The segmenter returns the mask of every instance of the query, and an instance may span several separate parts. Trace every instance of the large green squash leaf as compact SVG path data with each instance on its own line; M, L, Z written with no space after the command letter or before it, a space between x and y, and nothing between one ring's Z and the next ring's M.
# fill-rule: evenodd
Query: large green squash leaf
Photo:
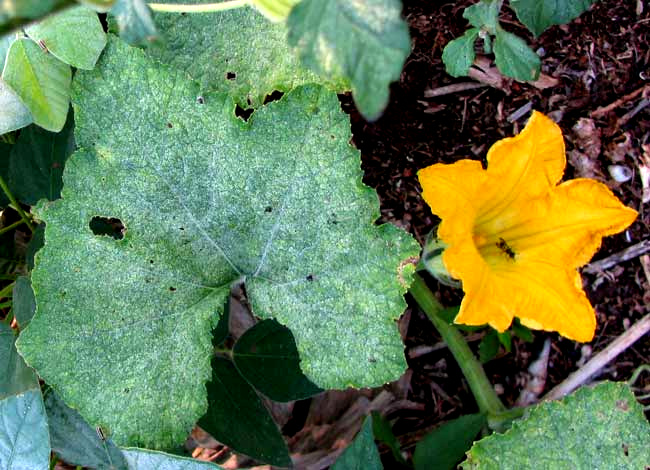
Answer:
M45 412L40 389L29 390L22 394L11 396L0 401L0 468L10 470L47 470L49 466L50 446Z
M535 36L539 36L544 30L553 25L565 24L576 18L590 7L597 0L511 0L510 4L519 19Z
M389 84L398 79L405 61L411 50L408 26L401 16L402 4L400 0L358 0L351 2L347 0L303 0L292 9L288 19L288 43L296 48L304 64L323 76L342 76L348 78L351 84L355 102L361 113L368 119L377 119L389 102Z
M200 87L181 73L152 62L139 50L112 39L94 71L77 73L73 92L78 150L66 164L62 199L36 207L36 214L46 222L45 245L39 252L32 278L38 311L17 344L29 364L92 424L106 429L116 442L161 447L181 441L194 422L206 411L205 382L210 379L211 331L219 319L232 282L244 280L255 315L273 318L292 329L305 374L319 387L375 386L397 378L405 368L403 348L394 322L405 306L397 269L401 260L419 253L416 241L392 225L374 226L379 213L376 194L362 184L358 151L349 146L349 123L334 94L317 87L300 88L255 112L247 123L234 116L234 103L226 95L206 94L197 100ZM88 225L97 216L119 219L126 227L121 239L95 235Z
M650 426L643 413L643 409L625 383L602 383L594 388L585 387L560 401L543 403L531 410L528 417L518 421L504 434L495 434L476 442L468 454L468 458L463 465L464 470L537 470L543 468L558 470L624 469L636 470L646 468L650 461Z
M185 71L193 78L200 82L203 90L214 90L227 93L234 97L235 101L244 108L261 106L266 96L276 90L286 92L304 83L324 83L318 76L301 66L298 58L287 45L285 24L273 24L252 8L242 8L234 10L207 14L190 14L186 15L163 13L153 14L161 35L161 41L148 47L148 53L162 62ZM345 81L336 78L325 83L340 91L349 89ZM183 3L208 3L212 0L191 0ZM177 3L176 0L162 0L162 3Z
M27 34L36 41L42 44L56 57L68 64L78 68L87 69L93 68L106 43L106 35L96 13L88 7L77 6L48 17L26 28Z

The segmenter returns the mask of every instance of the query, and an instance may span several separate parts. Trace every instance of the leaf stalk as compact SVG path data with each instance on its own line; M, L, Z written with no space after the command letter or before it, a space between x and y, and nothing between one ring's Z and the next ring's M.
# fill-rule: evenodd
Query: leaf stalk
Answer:
M159 12L176 13L206 13L224 11L243 7L250 4L250 0L229 0L221 2L202 4L172 4L150 3L148 5L151 10Z
M16 199L10 190L7 184L2 176L0 176L0 186L3 191L11 203L13 208L17 211L25 223L29 228L32 233L33 233L35 229L26 213L25 213Z

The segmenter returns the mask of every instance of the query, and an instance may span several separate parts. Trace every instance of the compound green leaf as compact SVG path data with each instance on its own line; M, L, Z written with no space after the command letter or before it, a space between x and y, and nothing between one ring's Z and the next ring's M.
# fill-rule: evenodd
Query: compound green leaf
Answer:
M397 269L401 261L420 252L413 238L391 225L374 226L379 213L376 193L363 185L358 152L349 145L350 126L335 94L316 86L299 88L253 113L247 123L235 117L233 100L223 94L206 94L198 101L199 86L180 72L149 60L142 51L113 38L93 72L79 71L75 78L74 97L77 143L81 149L66 163L62 199L35 207L38 217L46 222L45 245L37 256L32 278L38 311L18 342L21 353L48 383L92 425L107 429L117 443L164 447L180 441L207 408L204 383L210 379L211 329L217 324L232 282L244 280L252 309L258 317L273 318L293 331L304 373L319 387L376 386L399 377L405 368L402 344L394 322L406 306ZM95 235L89 225L100 217L122 228L112 236Z
M294 5L298 3L301 0L251 0L251 5L259 11L272 22L280 22L285 21Z
M58 132L64 127L69 106L71 75L70 67L50 54L30 39L24 38L13 42L9 50L2 78L18 95L32 114L34 122L45 129L54 132Z
M25 29L28 36L43 45L56 57L68 64L81 69L92 69L94 66L106 43L106 35L96 13L87 7L83 6L77 6L47 17Z
M245 454L257 460L277 466L286 467L291 466L291 461L286 444L275 423L256 392L239 373L231 361L217 357L212 360L213 374L212 380L207 386L209 404L207 413L199 420L198 424L220 442L240 453Z
M300 360L293 336L290 330L273 320L264 320L248 330L240 337L233 349L233 359L239 371L256 389L269 398L275 401L284 402L306 398L322 392L322 390L305 377L300 368Z
M36 307L35 299L30 278L26 276L21 276L17 278L13 291L13 313L21 329L25 328L35 313Z
M0 78L0 108L2 111L0 114L0 134L4 134L24 127L32 123L33 119L32 115L30 111L15 91L4 81Z
M322 83L339 91L348 90L347 82L340 79L324 80L302 66L298 58L287 45L285 24L272 24L252 8L241 8L214 14L197 14L187 15L155 13L154 18L161 35L161 41L150 46L147 51L152 57L186 72L201 84L202 91L216 91L230 94L242 108L257 108L263 103L266 96L275 90L286 92L300 85L308 83ZM193 0L188 3L203 3L210 0ZM162 0L162 3L175 3L175 0Z
M468 458L462 466L467 470L535 470L543 468L558 470L593 469L643 469L650 461L650 425L644 416L643 409L626 384L606 382L592 388L585 387L560 401L543 403L532 409L527 417L514 422L512 428L503 434L494 434L475 443L468 453Z
M156 38L158 34L152 15L151 11L145 0L117 0L109 13L115 18L117 23L120 37L128 43L133 45L146 44Z
M123 455L127 462L129 470L140 470L144 469L151 470L218 470L223 468L219 466L208 462L203 462L196 460L144 449L128 448L123 449Z
M555 25L565 24L576 18L597 1L595 0L511 0L510 5L514 10L519 20L537 37L550 26Z
M519 37L498 27L493 45L494 49L495 61L498 69L505 75L521 81L525 81L536 80L540 72L540 58L527 44L524 40Z
M18 354L15 347L15 342L16 338L12 329L4 323L0 323L0 400L10 396L20 394L30 389L38 389L39 385L35 373L25 364L23 359Z
M355 102L361 113L368 119L377 119L389 102L389 84L398 79L405 61L411 50L410 38L407 24L401 17L402 3L398 0L359 0L352 2L345 0L303 0L292 9L288 22L288 42L292 47L296 47L303 63L318 74L330 77L345 77L350 81Z
M11 396L0 401L0 457L0 468L10 470L49 470L50 446L45 412L40 389L28 391L20 395Z
M65 126L60 133L53 133L42 129L36 126L31 126L22 131L16 143L13 147L9 167L9 184L16 198L27 205L33 205L41 198L52 200L59 198L62 186L62 175L65 163L74 150L75 145L73 132L74 122L72 112L70 112Z
M443 51L442 60L445 65L447 73L454 77L464 76L468 75L469 70L475 59L475 55L474 44L478 36L479 29L475 28L470 28L465 32L463 36L449 42L445 47Z
M331 468L331 470L382 470L383 468L378 450L374 441L372 419L369 415L365 420L361 429L351 444L344 451Z
M104 440L100 439L97 431L84 421L77 411L67 406L57 395L54 391L50 390L45 397L45 406L47 414L49 431L52 450L68 464L103 470L128 470L128 465L120 449L108 438Z

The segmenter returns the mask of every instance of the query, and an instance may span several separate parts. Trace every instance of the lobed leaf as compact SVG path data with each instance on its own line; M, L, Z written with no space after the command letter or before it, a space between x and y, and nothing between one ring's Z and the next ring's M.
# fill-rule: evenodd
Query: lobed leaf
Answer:
M369 120L377 119L389 103L389 84L398 79L405 61L411 50L408 26L401 16L402 5L400 0L359 0L352 2L341 0L303 0L292 9L288 22L288 43L296 48L304 64L320 75L328 77L345 77L351 84L355 102L361 113Z
M62 200L40 204L35 211L46 223L44 247L40 250L32 277L38 311L19 340L19 349L29 364L93 425L107 430L117 443L164 447L179 442L207 408L204 384L210 379L211 329L217 324L232 283L245 280L249 300L256 316L274 319L292 330L305 374L319 387L376 386L399 377L405 368L403 348L395 323L405 306L397 269L400 261L420 252L416 242L396 227L373 225L379 214L376 194L362 184L358 152L349 146L350 126L335 94L318 87L302 87L255 112L246 123L234 116L234 103L224 94L199 94L199 86L181 73L147 59L142 52L112 39L94 71L76 73L74 88L76 139L82 149L72 156L65 168ZM124 224L112 237L94 234L89 224L100 217Z
M527 417L514 422L512 428L503 434L494 434L476 442L468 453L468 458L463 465L464 469L523 470L545 468L562 470L606 468L627 469L641 469L650 462L650 426L643 413L643 409L626 384L606 382L592 388L584 387L561 401L543 403L533 408Z
M475 28L470 28L460 37L449 42L445 47L443 51L442 59L446 69L447 73L454 77L464 76L468 75L469 70L475 59L475 55L474 44L478 36L479 29Z

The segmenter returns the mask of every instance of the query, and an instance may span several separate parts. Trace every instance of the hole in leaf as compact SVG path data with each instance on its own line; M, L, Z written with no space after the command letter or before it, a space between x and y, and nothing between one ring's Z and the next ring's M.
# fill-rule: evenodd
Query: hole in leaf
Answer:
M311 274L309 274L306 278L307 281L312 282L314 280L314 276Z
M271 206L267 206L265 209L266 214L267 213L271 213L273 209Z
M629 455L629 446L624 443L623 442L622 447L625 457Z
M153 260L149 260L150 265L151 264L154 264L154 261Z
M284 93L276 90L269 94L267 94L263 102L263 104L267 104L271 102L280 100L284 95Z
M173 292L176 291L176 288L172 286L170 286L169 289L169 291Z
M117 240L123 239L126 229L124 225L120 219L95 216L89 221L89 227L95 235L104 236L110 236Z
M202 96L198 96L197 99L197 103L202 105L205 102L203 97Z
M226 79L229 80L235 80L236 78L236 73L232 72L227 72L226 75Z
M167 125L168 128L173 128L173 124L170 122L168 122Z
M239 117L245 121L248 121L249 117L250 117L254 110L252 108L246 109L242 108L241 106L237 105L235 109L235 114L238 118Z

